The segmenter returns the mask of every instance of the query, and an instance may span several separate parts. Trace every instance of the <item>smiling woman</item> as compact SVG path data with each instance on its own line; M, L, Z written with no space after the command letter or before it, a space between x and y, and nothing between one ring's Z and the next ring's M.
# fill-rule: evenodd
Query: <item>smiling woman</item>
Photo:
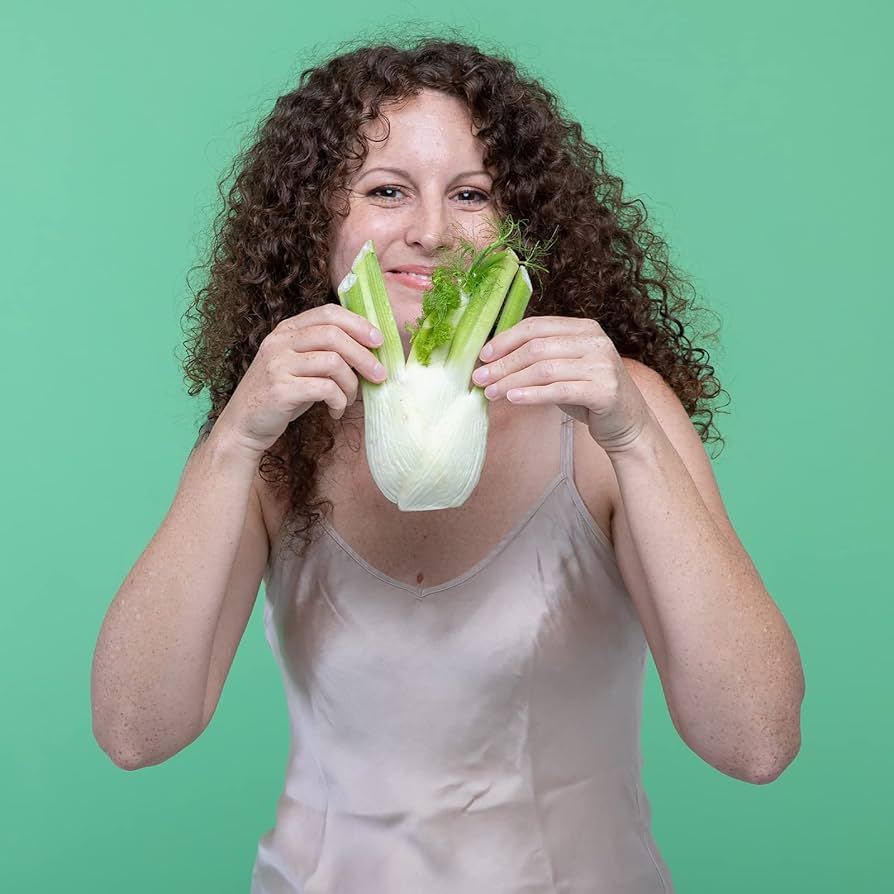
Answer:
M688 284L668 262L665 244L646 227L646 215L552 94L506 59L461 42L424 37L407 45L363 45L306 70L258 130L222 211L207 284L195 298L196 328L186 369L195 393L208 386L212 405L165 520L119 590L99 632L92 682L95 736L119 766L135 769L162 762L200 736L213 715L261 584L265 580L264 630L282 673L293 738L275 825L258 843L251 894L326 892L545 894L556 891L671 892L671 877L654 839L640 772L639 724L644 668L651 649L674 723L684 741L712 767L753 784L772 781L798 753L803 679L797 646L728 519L705 452L719 384L689 322ZM438 338L415 322L424 296L437 292L441 248L484 246L506 218L521 222L524 244L549 244L523 319L487 330L452 388L477 401L489 425L481 480L463 503L439 510L403 511L376 486L362 436L377 417L358 398L366 388L392 386L400 356L435 354ZM384 275L377 296L400 327L400 342L338 299L358 256L379 257ZM429 423L393 442L392 465L414 471L440 468L417 453L424 431L450 416L450 401L428 397ZM459 418L430 449L463 444L469 429ZM408 430L419 421L398 399L392 415ZM452 334L454 308L447 307L439 336ZM508 243L498 263L511 269Z

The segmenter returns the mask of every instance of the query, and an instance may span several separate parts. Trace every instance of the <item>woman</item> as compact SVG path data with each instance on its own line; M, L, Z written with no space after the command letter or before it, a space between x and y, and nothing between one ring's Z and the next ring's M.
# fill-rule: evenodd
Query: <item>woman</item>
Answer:
M363 46L304 73L298 88L282 98L244 158L207 286L197 300L200 322L187 370L198 390L209 385L213 407L166 518L118 592L99 633L93 676L94 725L99 744L124 768L161 763L200 735L212 716L263 578L266 582L265 626L284 678L294 737L275 826L261 840L253 873L252 892L423 892L672 891L670 874L651 836L649 806L640 779L639 714L646 651L651 649L675 726L688 746L722 773L757 784L773 780L797 754L803 679L796 643L730 524L703 448L710 425L691 422L720 391L711 369L683 332L683 282L667 263L663 247L576 124L561 116L555 96L502 60L460 43L424 39L411 47ZM382 335L337 302L336 288L366 239L374 242L399 328L416 319L437 251L460 234L481 245L504 213L525 221L531 240L557 235L525 320L489 340L473 377L490 398L487 458L478 486L465 504L452 510L401 513L376 488L365 459L359 377L381 382L374 351Z

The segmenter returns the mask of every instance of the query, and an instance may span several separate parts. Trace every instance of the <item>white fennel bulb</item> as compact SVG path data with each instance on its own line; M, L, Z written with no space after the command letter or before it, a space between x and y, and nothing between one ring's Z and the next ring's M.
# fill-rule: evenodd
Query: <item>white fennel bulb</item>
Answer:
M489 401L471 377L480 351L487 339L521 320L533 291L527 267L544 270L529 258L522 264L512 245L523 248L514 236L518 225L510 219L500 229L495 241L478 252L466 241L448 263L435 267L431 288L424 294L422 312L411 332L411 348L406 360L384 279L371 239L362 246L349 272L338 286L339 301L348 309L365 317L383 333L385 343L373 351L387 369L388 378L380 384L360 378L364 408L366 456L373 478L383 494L403 511L443 509L463 505L478 483L486 455Z

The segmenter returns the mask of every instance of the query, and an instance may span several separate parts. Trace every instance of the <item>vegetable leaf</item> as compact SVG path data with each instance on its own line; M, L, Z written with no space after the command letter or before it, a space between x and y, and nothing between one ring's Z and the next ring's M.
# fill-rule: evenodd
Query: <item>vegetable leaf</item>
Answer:
M469 240L461 237L456 247L443 249L440 254L440 262L433 271L431 288L424 293L422 311L414 324L405 323L405 330L411 335L411 344L419 362L427 366L435 349L450 342L455 330L459 309L470 301L487 301L489 290L484 285L490 270L499 259L498 249L513 249L519 257L520 262L530 270L547 271L538 260L549 251L556 239L556 233L544 244L536 243L530 247L523 238L521 224L510 215L500 221L489 243L480 250Z

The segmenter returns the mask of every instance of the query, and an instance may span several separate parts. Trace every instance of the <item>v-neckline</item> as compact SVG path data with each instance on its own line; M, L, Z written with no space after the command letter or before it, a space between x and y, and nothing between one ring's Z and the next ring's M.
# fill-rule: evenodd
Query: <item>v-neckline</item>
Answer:
M353 560L368 573L395 588L410 592L420 599L439 592L457 587L484 569L513 541L565 479L567 474L561 469L542 495L517 523L507 532L487 554L468 570L442 583L427 587L411 584L396 579L376 568L352 548L324 516L321 524L335 543Z

